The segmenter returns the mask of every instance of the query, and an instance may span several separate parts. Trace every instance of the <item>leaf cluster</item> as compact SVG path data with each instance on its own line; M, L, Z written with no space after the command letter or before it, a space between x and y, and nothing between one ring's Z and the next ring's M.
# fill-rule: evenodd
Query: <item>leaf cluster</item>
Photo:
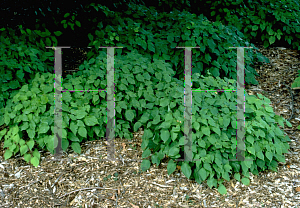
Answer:
M150 59L154 58L164 60L171 64L172 68L176 72L175 77L183 81L184 73L184 49L175 47L200 47L192 50L192 73L200 73L206 76L209 71L215 78L219 76L222 78L226 77L236 79L237 48L231 49L228 47L234 47L245 46L257 49L254 45L244 40L244 35L232 26L225 26L220 23L213 23L209 21L202 15L198 16L185 12L174 11L171 13L162 13L158 14L155 10L139 5L130 5L131 9L122 14L116 12L116 18L111 25L104 27L102 23L99 23L98 28L93 35L91 32L88 36L91 41L89 45L92 49L88 54L88 58L95 57L98 53L98 47L105 45L124 47L123 49L117 49L116 52L120 54L125 54L130 51L137 49L139 53ZM255 84L259 83L255 80L256 70L251 66L258 62L268 62L268 59L258 53L257 54L250 49L246 49L244 54L245 56L245 82Z
M0 91L2 96L0 98L0 121L0 125L3 125L3 108L9 100L11 98L16 94L18 89L25 84L30 82L34 77L36 72L53 72L53 68L54 56L54 51L45 47L48 46L58 45L55 36L51 36L51 34L47 29L45 32L38 30L23 29L20 25L19 30L15 31L10 28L1 28L0 41L1 39L0 51L1 55L0 70L1 75L0 84ZM55 33L55 35L60 35L60 33Z
M282 45L283 44L292 46L295 49L300 49L299 41L300 35L299 36L300 28L300 6L299 1L292 0L280 1L270 1L262 0L256 1L228 0L220 1L203 1L203 8L209 8L210 14L208 12L206 16L214 21L219 21L223 24L236 26L235 27L244 34L246 39L252 42L256 41L261 42L264 46L266 48L275 43Z
M249 173L257 174L261 171L269 169L275 171L277 170L278 162L285 162L285 157L282 155L289 149L288 138L277 125L277 123L283 127L285 122L291 128L290 123L274 113L270 105L270 100L259 94L258 97L254 96L250 96L245 92L246 103L245 122L246 120L245 133L245 146L239 147L245 151L245 161L230 161L236 159L237 147L236 130L237 126L236 113L236 92L230 92L226 91L222 92L204 92L208 89L233 89L236 84L235 80L225 78L223 81L219 78L205 77L195 74L193 77L193 88L198 87L203 91L193 91L192 124L192 128L193 132L192 137L191 149L186 149L187 141L184 136L184 127L183 110L182 106L178 107L174 107L174 105L162 106L160 113L154 119L147 122L147 127L144 131L142 146L143 151L142 158L145 158L141 165L142 170L145 171L150 168L151 163L159 165L161 161L165 156L170 158L167 168L169 174L174 172L177 165L181 166L181 170L187 178L194 179L199 183L206 180L210 188L214 186L218 189L220 193L225 194L227 189L222 184L224 179L229 181L231 176L238 180L243 176L242 181L245 185L249 185ZM195 161L176 161L176 159L183 159L184 152ZM172 101L178 104L182 101L175 96ZM183 82L180 88L183 92Z

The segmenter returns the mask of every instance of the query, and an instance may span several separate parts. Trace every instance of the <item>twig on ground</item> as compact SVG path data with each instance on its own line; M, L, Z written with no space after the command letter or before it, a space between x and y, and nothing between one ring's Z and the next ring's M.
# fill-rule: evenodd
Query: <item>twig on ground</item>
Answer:
M99 189L104 189L102 190L106 189L113 190L119 190L117 189L109 188L95 187L91 187L89 188L84 188L75 190L63 195L64 196L62 196L58 198L62 198L73 193L84 190Z

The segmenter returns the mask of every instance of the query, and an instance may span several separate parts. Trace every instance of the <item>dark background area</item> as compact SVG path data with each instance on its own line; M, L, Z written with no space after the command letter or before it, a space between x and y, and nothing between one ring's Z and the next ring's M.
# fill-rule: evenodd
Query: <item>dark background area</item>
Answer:
M57 31L61 31L63 34L57 38L58 40L59 46L85 47L89 44L88 34L95 29L98 23L102 22L104 27L109 24L111 17L106 16L106 14L99 10L98 12L92 7L87 8L91 3L100 4L107 7L109 10L117 12L123 12L128 10L128 3L139 4L143 4L149 7L155 7L160 12L169 12L175 9L182 11L186 10L197 14L210 12L206 9L210 2L211 1L181 0L125 0L95 1L90 0L80 1L76 0L71 3L66 1L54 0L49 1L45 0L40 1L32 0L25 1L21 0L0 0L0 28L5 27L15 28L19 25L32 30L46 28L51 32ZM73 31L70 27L64 28L61 22L63 20L66 13L77 13L76 20L81 23L81 27L77 27L75 26Z
M64 33L58 38L59 46L86 46L89 41L87 35L101 20L105 26L106 14L100 11L98 13L94 8L90 7L87 10L86 6L94 2L90 0L82 1L75 1L70 4L70 2L56 0L48 1L42 1L30 0L26 1L16 0L11 1L3 0L0 3L0 17L1 19L0 28L5 27L15 28L19 25L32 30L46 28L51 32L60 31ZM66 13L76 13L77 15L76 20L81 23L81 27L74 27L74 32L69 26L65 29L61 23ZM101 1L101 4L107 6L110 10L119 11L126 9L122 1L113 0L111 1Z

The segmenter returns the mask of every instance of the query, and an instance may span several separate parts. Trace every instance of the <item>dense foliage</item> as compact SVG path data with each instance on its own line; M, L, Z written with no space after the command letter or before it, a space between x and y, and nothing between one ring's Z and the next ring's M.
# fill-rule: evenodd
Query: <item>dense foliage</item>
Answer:
M130 4L131 9L121 14L101 5L91 4L94 9L112 17L110 25L98 24L96 31L89 31L88 37L92 48L83 64L79 65L79 71L62 79L63 89L72 90L107 89L107 49L98 49L99 46L115 46L124 47L115 49L114 66L116 124L115 137L131 139L132 133L140 127L144 128L142 147L144 160L140 166L144 172L154 163L158 165L164 157L168 158L168 174L172 174L178 164L187 178L194 179L199 183L206 181L210 188L217 187L220 193L225 194L226 190L222 183L232 177L249 185L249 173L257 174L268 169L275 171L279 162L285 162L284 154L289 149L288 138L278 126L292 125L274 113L269 100L262 95L250 96L245 92L245 157L251 161L229 161L236 157L236 105L237 97L235 92L205 92L206 89L236 89L236 79L237 51L228 47L250 46L254 48L245 50L245 82L256 85L254 64L268 60L260 54L253 52L255 48L236 27L223 25L220 21L212 22L202 15L194 15L176 10L169 13L158 13L152 8ZM1 91L4 95L0 103L4 107L0 111L0 125L4 124L8 127L0 131L0 138L4 143L4 159L20 154L26 161L38 167L40 159L39 149L45 149L53 153L57 144L54 140L54 99L53 50L44 47L57 45L57 40L48 30L43 31L20 28L17 35L11 30L2 28L1 37L1 57L3 61L0 69L5 78L1 80ZM105 137L107 118L106 92L101 91L77 92L63 92L62 103L62 149L72 148L76 153L81 153L80 143L87 141ZM193 91L192 122L192 148L190 154L193 159L199 161L181 162L175 160L183 157L185 141L184 134L184 50L176 46L196 46L200 49L192 49L192 90L200 89L203 91ZM64 14L66 21L60 23L66 27L80 26L74 13ZM62 32L56 31L54 36L59 36Z
M263 44L266 47L276 43L282 45L290 45L291 47L300 50L300 2L297 0L286 0L282 1L268 0L250 0L246 1L240 0L201 1L204 3L200 6L198 1L191 0L191 11L194 13L203 13L210 19L214 21L219 21L223 24L236 26L238 30L242 32L248 40L252 42L256 41Z
M200 73L205 75L209 72L216 77L220 76L222 78L226 77L236 79L237 49L229 49L229 47L254 47L251 49L245 49L245 79L246 83L254 84L258 83L255 78L256 72L252 66L257 62L269 61L260 54L256 54L253 49L257 49L254 45L244 40L244 35L233 27L211 22L201 15L198 17L189 13L176 11L168 14L164 13L159 14L152 10L144 6L134 5L130 5L131 10L124 13L120 18L116 12L115 16L117 17L110 26L104 27L101 22L94 34L89 34L90 42L90 46L94 48L88 54L89 58L95 56L98 52L98 47L103 45L118 46L123 46L123 49L118 49L117 53L123 52L123 54L134 49L138 49L140 53L149 58L154 57L158 59L167 60L172 66L176 73L175 77L181 80L184 78L184 50L175 47L201 47L192 50L192 73ZM133 16L133 18L125 17L127 16Z
M2 32L0 38L1 42L0 49L1 54L0 71L1 76L0 83L0 92L2 96L0 96L0 125L3 125L3 118L1 115L2 109L10 98L17 93L21 86L31 81L34 77L36 72L53 72L54 52L51 50L44 47L47 46L57 45L56 37L52 35L48 30L45 31L25 29L23 30L21 26L18 32L9 28L5 29L5 28L0 29ZM60 35L60 32L55 32L55 35Z

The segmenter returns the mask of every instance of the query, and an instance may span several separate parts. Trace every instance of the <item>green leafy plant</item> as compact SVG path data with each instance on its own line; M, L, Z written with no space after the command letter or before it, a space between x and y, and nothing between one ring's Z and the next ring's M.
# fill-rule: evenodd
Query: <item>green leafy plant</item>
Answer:
M219 76L222 78L226 77L236 79L236 71L237 49L229 49L229 47L240 46L250 46L257 49L254 45L244 40L244 35L238 31L235 27L229 26L225 27L223 24L209 22L206 18L200 15L198 17L187 12L174 11L171 13L165 13L157 14L153 8L151 10L144 6L138 5L130 5L131 9L121 14L116 14L116 18L111 25L104 28L101 22L98 26L99 30L95 30L95 34L89 34L90 44L91 50L88 54L88 58L95 57L99 46L107 45L122 46L125 48L116 50L117 54L125 54L135 49L141 54L150 59L154 58L164 60L171 64L172 68L176 73L174 77L183 80L184 74L184 50L175 48L184 46L195 47L201 47L192 50L192 73L200 73L206 76L209 71L215 78ZM260 54L247 49L245 53L245 79L246 83L258 84L255 78L256 72L252 66L255 62L268 62L268 59ZM125 16L133 15L134 19Z
M53 135L45 135L50 129L50 125L53 124L53 115L54 109L53 102L54 104L53 87L55 86L48 84L54 81L53 75L49 73L45 73L44 76L37 72L35 79L34 78L30 84L23 85L17 94L13 96L12 101L5 107L4 122L10 129L8 133L12 131L18 141L15 141L16 147L12 148L10 145L15 138L6 135L5 140L6 147L8 147L5 152L6 155L5 160L11 157L13 152L15 156L20 151L21 156L24 156L25 161L30 162L35 166L38 166L40 158L35 155L37 150L33 148L37 141L42 148L46 145L49 151L53 153L54 148ZM33 152L34 160L27 151L28 150ZM28 149L23 145L27 144ZM53 127L51 129L53 132Z
M5 135L4 139L5 139L4 143L3 148L7 148L4 155L4 159L6 160L17 153L20 152L21 155L24 155L24 160L27 162L31 161L30 162L36 167L38 166L40 158L40 154L36 148L33 152L32 149L34 145L34 141L32 139L26 142L26 141L20 138L19 133L18 135L19 130L18 126L14 126L9 130L7 134L6 133L7 130L5 129L0 132L0 140ZM26 152L31 151L31 154Z
M289 148L289 138L285 136L277 125L278 122L284 128L284 119L274 113L272 107L269 106L270 100L261 95L258 98L254 96L249 96L245 91L246 101L246 108L245 117L246 121L245 144L245 159L250 161L228 161L235 159L236 153L236 112L236 98L235 93L225 91L224 93L193 92L192 125L193 129L192 142L192 148L189 153L194 162L178 162L174 160L183 157L185 140L184 136L183 111L183 105L179 106L175 105L162 106L158 115L147 122L147 128L144 129L143 141L141 146L143 150L142 158L151 158L144 160L141 164L142 171L145 171L150 168L151 162L159 165L161 160L166 155L170 159L167 166L168 174L174 173L177 165L181 166L182 173L188 178L195 179L199 184L207 179L207 183L210 188L214 187L218 188L219 193L224 194L227 192L225 186L222 184L224 179L229 181L231 176L249 186L249 171L256 175L261 171L268 169L275 171L278 164L277 161L286 162L283 155ZM234 80L206 77L199 79L200 75L196 73L193 77L193 88L208 89L233 89L236 83ZM179 104L181 99L177 100L173 93L169 93L173 102ZM285 121L290 128L292 126L289 122ZM183 92L183 82L180 87ZM241 180L241 173L244 177Z
M63 24L63 27L66 28L67 28L68 24L70 26L73 31L74 29L74 24L75 24L79 27L81 27L81 23L79 21L75 20L75 19L77 15L76 13L73 13L71 16L70 13L66 13L64 16L64 18L70 17L68 18L70 19L65 19L61 21L61 24Z
M146 158L141 164L141 170L145 171L150 168L151 162L159 165L164 156L169 158L168 167L168 174L173 173L177 165L181 166L181 170L187 178L194 179L199 183L206 180L210 188L216 187L221 194L227 193L223 184L223 179L228 180L231 176L245 184L249 184L249 170L254 174L267 169L276 171L277 161L285 162L283 154L287 152L289 138L277 127L276 122L283 126L284 119L274 114L268 99L260 95L259 99L246 93L246 124L245 157L254 161L228 161L235 158L236 150L236 112L236 100L235 93L229 92L220 93L198 92L193 92L193 123L192 158L197 162L176 162L175 160L183 156L185 142L184 138L183 113L184 108L183 101L183 82L173 78L174 72L169 64L161 60L153 59L153 62L134 51L124 57L119 55L115 56L116 108L116 136L128 139L132 138L132 132L143 126L144 132L142 146L143 151L142 158ZM32 84L23 86L18 94L13 97L13 105L5 108L5 123L9 126L14 137L6 136L6 159L20 151L25 154L25 148L16 142L12 145L14 138L23 137L26 133L30 139L24 143L31 142L27 149L32 150L33 144L38 144L40 148L45 146L52 153L55 147L52 135L53 125L54 103L52 89L53 76L49 73L42 75L37 74ZM106 103L105 94L86 92L74 92L70 93L63 93L63 123L62 146L64 151L70 145L75 152L80 153L80 142L104 136L106 128ZM85 62L80 66L82 70L73 75L69 75L63 82L63 88L70 90L95 89L106 89L106 53L100 53L98 57ZM234 80L225 78L224 80L201 76L196 73L193 77L193 89L232 89L236 86ZM13 129L15 125L19 126L19 130ZM36 165L36 159L29 162ZM288 126L292 125L286 122Z
M23 29L23 27L19 25L19 30L15 31L10 28L2 28L0 36L1 43L0 48L1 53L0 72L3 76L0 80L0 89L1 93L0 102L0 126L4 124L3 113L4 113L3 108L18 91L19 88L25 84L29 83L34 77L36 72L53 72L54 51L46 48L45 46L53 46L57 45L57 41L55 37L61 35L60 31L54 32L55 36L51 36L51 34L47 29L45 32L38 30Z
M110 11L108 7L98 4L92 3L91 4L86 6L86 8L93 7L97 12L99 11L103 11L106 15L107 17L108 15L109 14L113 15L115 13L112 11Z
M291 88L296 90L300 89L300 70L298 70L299 74L299 78L298 76L294 81L291 86ZM300 130L300 125L296 128Z
M300 89L300 70L298 70L299 74L299 75L294 81L291 86L291 88L296 89Z
M116 104L117 116L116 136L129 139L133 138L132 137L131 131L137 129L141 126L134 124L135 117L142 115L143 109L151 108L153 98L151 94L151 90L153 83L158 84L159 80L155 76L164 76L167 80L171 80L170 72L173 69L167 68L161 60L151 63L141 56L134 52L125 57L116 57L116 91ZM52 134L54 126L54 105L53 86L54 78L52 74L48 73L37 73L31 84L24 85L12 99L11 103L5 107L4 123L8 126L18 125L20 128L18 133L20 137L30 138L39 148L47 148L52 154L57 145ZM105 92L101 91L85 92L77 92L63 92L62 114L63 118L62 127L62 149L65 150L70 146L76 153L81 153L80 143L89 140L93 140L96 138L103 138L105 135L107 119L106 116L106 105ZM72 76L68 75L63 81L63 89L72 90L97 89L106 89L106 53L100 53L99 57L84 62L80 67L81 70ZM150 92L146 92L145 99L139 99L143 93L138 91L146 86L148 86ZM138 83L142 82L137 89L132 85L127 88L128 84ZM133 108L137 108L140 110L137 115ZM132 69L134 74L143 73L134 78ZM128 95L123 95L125 90ZM159 66L159 70L153 70ZM147 68L148 72L142 72ZM166 75L165 70L169 70ZM170 85L165 86L167 89Z
M90 34L91 45L96 48L89 53L89 59L79 66L79 71L62 80L62 88L70 91L62 92L62 149L66 150L69 146L77 153L81 153L80 142L101 138L105 136L107 120L107 104L105 91L80 92L80 90L96 89L107 90L107 52L94 52L102 44L117 44L126 48L116 50L117 55L114 56L114 69L116 122L115 136L128 139L132 138L132 132L136 132L140 127L144 127L141 170L146 171L154 163L158 165L166 156L168 160L168 174L172 174L178 164L185 176L199 183L206 181L210 188L216 187L221 194L226 194L226 189L222 182L233 177L246 185L250 184L249 173L255 174L268 169L276 171L278 161L285 162L283 154L287 152L289 139L276 124L284 126L284 119L274 113L269 100L262 95L250 96L245 92L246 101L245 122L245 158L253 161L232 161L236 155L236 92L209 92L193 91L192 142L191 149L188 153L194 161L175 161L184 156L184 146L186 142L184 136L184 93L183 68L184 53L173 50L178 46L198 46L202 49L194 54L199 61L193 66L192 89L234 89L237 81L225 77L221 79L222 74L236 79L236 51L223 49L241 44L251 45L242 39L242 34L232 27L225 27L218 23L212 23L203 17L196 17L187 13L158 14L144 7L135 7L144 9L135 14L134 18L148 17L149 25L116 15L115 23L120 22L119 26L106 26L102 32L103 25L99 24L99 30L95 32L95 38ZM53 153L57 144L54 140L54 118L53 73L41 73L37 72L31 82L22 86L17 93L11 96L9 104L5 106L3 121L10 128L0 132L0 139L4 137L5 160L19 153L27 161L37 167L40 159L37 149L45 148ZM254 69L247 66L246 81L253 82ZM246 62L254 62L255 53L249 52L245 54ZM174 77L177 73L181 79ZM287 126L292 125L286 120ZM199 71L205 74L200 76ZM167 21L161 20L168 17ZM155 24L154 19L158 20Z
M4 121L6 125L10 127L16 124L20 127L18 133L20 137L28 138L34 144L38 145L39 148L45 148L53 154L57 144L52 133L54 129L54 98L53 94L54 86L54 76L50 73L37 74L30 84L22 86L18 93L13 97L11 103L5 107ZM80 153L81 149L79 143L83 141L87 136L87 129L89 130L88 134L92 136L90 126L94 126L99 123L95 117L100 118L100 125L104 118L99 116L99 110L94 109L95 115L89 111L90 107L84 100L86 97L92 95L87 93L85 96L79 96L80 98L75 102L71 102L68 92L64 96L64 101L70 105L66 106L63 102L62 109L63 107L62 138L62 147L65 151L70 145L75 152ZM64 82L63 88L68 88L68 82ZM71 83L78 87L75 78ZM100 127L95 127L96 131L99 135ZM103 112L105 110L104 106L99 106ZM94 104L96 95L92 96ZM66 127L71 131L67 132ZM74 136L78 133L78 137ZM18 151L16 149L15 155ZM99 99L99 94L97 98Z
M198 159L202 161L192 162L177 162L173 160L182 157L184 143L183 130L183 82L173 78L174 72L168 63L154 58L154 65L150 64L148 59L135 52L135 50L124 57L117 55L115 59L116 99L116 135L127 138L132 138L127 132L137 131L139 127L144 126L144 132L142 146L143 151L142 158L152 157L150 161L146 159L141 163L141 170L145 171L150 168L151 162L159 165L161 160L166 156L170 159L168 166L168 174L172 173L178 164L185 175L189 178L193 178L200 183L206 180L210 188L219 184L218 191L223 194L227 191L222 184L223 179L228 180L230 174L245 184L249 184L249 170L254 174L267 169L276 171L277 161L284 162L282 154L287 152L289 138L284 136L282 131L277 126L277 121L282 127L284 119L276 115L269 105L270 100L260 95L260 99L246 94L246 158L254 161L234 162L228 160L235 158L236 150L236 125L235 121L236 99L235 93L226 92L219 95L201 92L193 93L193 131L193 159ZM219 78L215 79L211 77L206 78L196 73L193 77L193 88L210 89L233 89L236 84L235 80L225 78L225 82ZM87 73L88 78L94 69L101 74L97 69L106 67L105 52L94 59L81 65L82 70L76 76ZM105 62L99 63L102 58ZM287 120L287 125L292 126ZM241 173L244 177L241 180Z
M264 47L267 47L275 43L286 43L296 49L300 49L299 41L300 37L299 33L300 31L300 18L299 14L300 10L300 6L299 1L290 0L282 1L270 1L262 0L258 1L227 0L223 1L203 1L202 8L210 8L204 11L208 18L212 19L214 21L219 21L226 25L234 25L239 31L243 32L246 38L251 41L258 41L263 43Z

